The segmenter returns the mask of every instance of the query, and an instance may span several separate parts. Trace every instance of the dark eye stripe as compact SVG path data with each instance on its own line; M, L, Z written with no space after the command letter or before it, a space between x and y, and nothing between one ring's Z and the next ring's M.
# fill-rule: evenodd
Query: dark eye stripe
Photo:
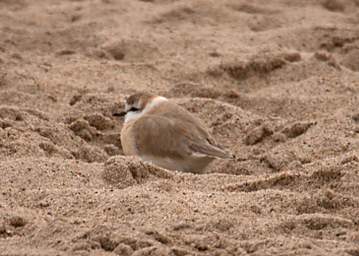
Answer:
M132 107L127 111L135 111L133 112L139 111L139 109L134 107Z

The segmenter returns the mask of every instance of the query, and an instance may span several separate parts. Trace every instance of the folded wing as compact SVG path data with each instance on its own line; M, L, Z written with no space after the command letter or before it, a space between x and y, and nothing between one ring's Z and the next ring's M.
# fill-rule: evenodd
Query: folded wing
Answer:
M195 122L186 121L159 115L146 115L136 121L134 125L134 129L145 129L141 132L136 132L137 136L134 141L142 141L136 145L140 154L183 159L191 156L217 158L231 158L231 155L214 144L213 140L205 130Z

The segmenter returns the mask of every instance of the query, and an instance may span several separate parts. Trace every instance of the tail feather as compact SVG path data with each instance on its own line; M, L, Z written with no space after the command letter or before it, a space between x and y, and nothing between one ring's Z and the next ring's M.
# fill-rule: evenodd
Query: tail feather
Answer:
M216 146L209 144L201 145L195 144L190 147L192 151L196 154L202 154L211 157L215 158L228 159L234 159L235 157L234 155Z

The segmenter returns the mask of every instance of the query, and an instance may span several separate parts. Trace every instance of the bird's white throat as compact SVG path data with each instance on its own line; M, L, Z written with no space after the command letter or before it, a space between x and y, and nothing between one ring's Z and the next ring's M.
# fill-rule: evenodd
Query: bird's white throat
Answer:
M136 111L138 112L131 111L125 114L125 123L130 121L135 120L139 118L147 112L149 111L156 106L161 103L168 100L167 98L160 96L156 96L158 97L153 98L150 103L148 103L142 111Z

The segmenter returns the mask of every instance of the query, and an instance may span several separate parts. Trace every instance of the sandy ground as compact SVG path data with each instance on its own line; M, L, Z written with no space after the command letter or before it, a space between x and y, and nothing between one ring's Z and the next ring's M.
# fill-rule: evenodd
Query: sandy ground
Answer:
M359 255L359 0L254 0L187 0L0 0L0 255L224 255ZM120 107L125 96L141 90L168 96L202 119L219 142L238 156L235 161L216 161L201 175L171 172L122 156L120 136L122 121L112 117L111 113Z

